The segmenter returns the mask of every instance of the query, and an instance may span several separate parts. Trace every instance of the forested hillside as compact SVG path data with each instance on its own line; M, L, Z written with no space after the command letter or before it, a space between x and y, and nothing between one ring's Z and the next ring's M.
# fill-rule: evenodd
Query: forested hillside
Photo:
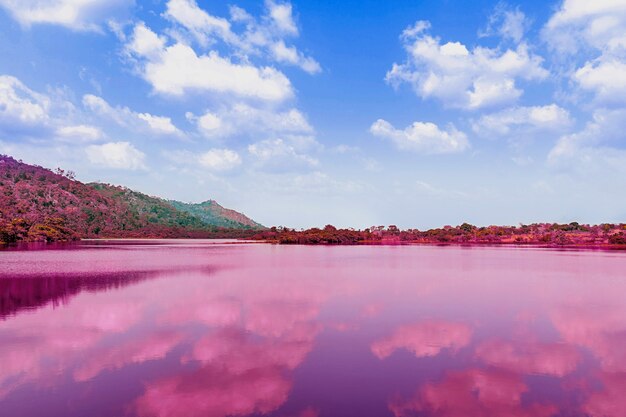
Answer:
M97 183L85 184L76 180L73 173L58 169L54 172L38 166L29 165L8 156L0 156L0 242L11 242L23 240L36 241L70 240L80 238L117 237L245 237L252 231L263 227L241 214L227 209L211 211L211 216L195 216L192 209L183 211L184 204L146 195L124 187Z

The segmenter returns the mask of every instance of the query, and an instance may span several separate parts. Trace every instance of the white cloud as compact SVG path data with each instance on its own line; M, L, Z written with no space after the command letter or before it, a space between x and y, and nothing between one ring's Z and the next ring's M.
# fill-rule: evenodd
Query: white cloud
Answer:
M469 109L476 109L503 103L516 101L522 94L522 90L516 88L514 80L510 79L499 80L497 79L476 79L473 83L473 90L468 91L469 105Z
M93 142L104 138L104 133L97 127L84 123L83 116L72 103L66 100L66 93L61 89L56 90L50 89L44 94L32 90L15 77L5 75L0 77L0 133L4 133L9 140L17 140L24 139L49 142L56 141L67 142L77 144L87 142Z
M543 28L543 35L550 47L572 60L578 68L572 71L572 79L582 90L592 94L596 101L592 104L604 104L626 103L626 1L620 0L587 1L583 0L566 0ZM582 58L586 59L584 63L577 62Z
M28 88L18 79L14 77L4 75L0 77L0 128L11 131L17 129L25 127L41 126L49 121L48 113L50 106L50 101L47 96L37 93Z
M74 142L93 142L99 140L104 137L103 132L98 128L93 126L81 124L82 125L77 125L65 126L58 128L56 131L57 136L63 140Z
M300 111L284 105L294 94L294 89L288 77L273 65L280 63L298 66L310 73L322 71L319 63L296 48L287 39L299 36L291 4L266 0L262 14L256 18L238 6L230 6L230 16L222 17L213 15L199 6L196 0L168 0L163 15L173 26L157 34L141 22L137 23L125 41L126 56L140 76L151 85L155 93L172 96L183 96L189 94L203 95L210 94L211 106L202 114L186 112L187 120L196 124L199 132L204 136L221 138L238 135L249 135L262 133L286 139L290 136L311 136L313 129ZM152 116L151 121L158 122Z
M207 137L225 137L240 134L244 134L257 136L261 133L294 134L311 134L314 130L301 112L296 109L291 109L283 111L268 110L250 106L244 103L238 103L230 107L224 108L217 112L207 112L203 115L198 117L188 112L187 118L196 123L200 132Z
M309 152L315 152L322 151L325 149L324 145L320 143L316 140L315 136L303 134L290 134L292 135L284 134L283 138L290 146L298 152L304 153Z
M168 0L164 16L172 21L176 22L188 29L200 44L207 45L211 42L213 37L223 38L229 42L236 42L236 36L231 30L230 22L226 19L213 16L200 8L194 0Z
M189 91L220 93L268 101L282 101L293 96L292 84L283 73L271 67L257 67L245 63L237 64L213 50L205 55L198 55L190 46L179 43L166 47L153 39L157 36L143 25L137 25L127 49L139 62L138 69L145 80L149 82L157 93L180 96ZM147 38L153 40L145 42L141 40ZM145 47L137 47L137 45L150 45Z
M184 134L173 123L171 118L163 116L157 116L147 113L138 113L133 111L127 107L118 106L114 107L112 106L102 98L97 96L88 94L83 97L83 105L89 110L102 117L113 121L119 125L126 128L142 132L146 132L161 135L173 135L180 136Z
M394 64L385 79L394 86L404 83L409 83L422 99L434 98L443 102L445 106L466 109L476 109L515 102L524 93L516 84L516 80L541 80L547 77L548 73L542 66L542 58L530 52L528 46L523 42L518 44L515 49L502 50L495 48L476 47L470 51L466 46L459 42L449 42L442 44L440 40L425 33L431 25L427 22L420 21L405 30L401 36L409 59L403 64Z
M557 132L562 131L572 124L569 112L555 104L542 106L518 107L509 108L495 113L484 115L472 123L472 129L479 135L488 137L503 136L522 132L529 133L540 131L550 131Z
M291 3L278 3L271 0L267 0L266 3L270 15L273 22L278 29L283 32L290 35L298 35L298 29L293 19L292 8Z
M296 37L300 34L293 18L291 4L266 1L265 6L265 15L258 20L253 17L244 10L235 6L231 6L231 18L234 23L245 23L244 30L239 33L233 32L233 25L226 18L214 16L199 7L195 0L169 0L164 17L183 28L203 47L207 47L220 40L248 59L252 56L263 56L280 63L284 63L296 66L311 74L320 72L321 68L318 62L297 50L295 46L286 44L285 37Z
M469 143L465 134L459 131L451 124L446 130L442 130L434 123L415 122L410 126L403 130L396 129L388 122L380 118L370 127L370 131L373 135L391 140L398 149L428 154L437 154L461 152L469 148Z
M479 34L482 36L492 36L497 35L505 39L509 39L517 43L521 42L524 37L527 28L529 24L525 15L519 8L515 9L511 9L504 3L499 3L492 14L489 18L488 26L484 31Z
M197 123L199 130L208 136L222 135L224 131L222 128L223 124L222 119L218 116L207 111L203 116L197 118ZM192 120L196 117L189 113L188 114L188 119Z
M199 156L198 161L203 167L213 171L226 171L235 168L241 164L241 156L236 152L229 149L212 149Z
M152 58L158 60L164 49L166 44L166 39L163 37L158 35L151 30L142 22L135 24L131 38L126 47L129 52L141 57Z
M311 58L305 56L293 46L287 46L281 39L271 45L270 49L275 59L279 62L283 62L298 66L308 73L313 74L321 72L321 68L318 62Z
M137 116L141 120L145 121L153 132L163 134L180 134L180 132L174 125L169 117L159 116L155 116L148 113L138 113Z
M430 29L431 25L429 21L419 20L411 26L404 29L400 37L402 40L409 41L419 36L424 32Z
M599 177L606 175L610 180L612 175L626 175L626 150L605 146L578 146L576 142L561 141L553 150L549 155L548 161L550 166L569 171L574 171L585 176L590 178Z
M583 89L595 93L596 100L603 103L626 103L626 61L615 58L601 58L592 62L588 62L576 71L573 77ZM626 32L626 25L624 29Z
M101 24L118 13L127 9L133 4L135 0L0 0L0 7L4 7L23 26L28 27L34 24L53 24L63 26L75 30L101 30Z
M578 171L598 170L607 168L626 173L626 153L623 133L626 128L626 109L609 110L605 109L599 109L594 112L593 117L580 132L562 136L550 152L547 160L551 166Z
M622 0L600 0L596 1L578 0L565 0L557 11L550 19L544 28L544 35L550 46L558 51L566 53L577 53L581 46L588 45L599 50L609 50L626 46L626 36L624 30L626 22L626 2Z
M549 166L575 172L582 173L586 176L607 178L618 172L622 175L626 172L626 152L624 148L623 133L626 128L626 57L626 0L614 0L588 1L582 0L564 0L558 9L543 28L543 38L565 64L564 74L569 74L573 86L578 87L575 98L593 111L592 116L583 129L578 132L561 137L548 155Z
M284 172L311 168L318 165L318 160L302 152L298 148L298 144L294 144L282 139L274 139L272 140L265 140L252 144L248 146L248 152L253 156L256 161L256 168L268 171L277 172Z
M137 149L130 142L110 142L100 145L91 145L86 148L86 153L89 161L94 164L104 167L116 169L124 169L133 170L146 169L145 162L145 154Z

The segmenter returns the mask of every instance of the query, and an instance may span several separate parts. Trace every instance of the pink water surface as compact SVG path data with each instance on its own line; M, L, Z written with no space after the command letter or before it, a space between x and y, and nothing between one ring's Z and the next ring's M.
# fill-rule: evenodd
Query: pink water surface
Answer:
M37 250L0 251L0 416L124 416L195 417L250 416L303 417L378 416L505 417L581 416L626 417L626 253L513 248L398 246L331 247L217 243L205 241L139 241L135 242L86 242Z

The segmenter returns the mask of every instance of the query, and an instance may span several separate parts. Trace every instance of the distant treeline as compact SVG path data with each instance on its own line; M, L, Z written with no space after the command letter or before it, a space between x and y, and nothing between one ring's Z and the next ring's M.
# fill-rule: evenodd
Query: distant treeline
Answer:
M574 222L567 224L535 224L515 226L495 226L479 227L466 223L455 227L449 226L422 231L415 229L401 230L393 225L386 227L380 225L362 230L340 229L328 224L323 229L313 228L305 230L298 230L281 227L272 227L254 235L253 239L283 244L396 244L413 243L436 244L520 244L554 246L576 246L595 247L621 245L626 245L626 224L583 225Z

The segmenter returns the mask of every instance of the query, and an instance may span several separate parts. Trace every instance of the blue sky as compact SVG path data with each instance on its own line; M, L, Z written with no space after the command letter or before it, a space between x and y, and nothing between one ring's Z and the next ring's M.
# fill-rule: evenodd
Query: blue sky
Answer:
M40 165L74 170L80 180L119 183L155 196L196 202L212 198L265 224L304 227L328 224L358 227L393 224L421 228L468 222L480 225L540 222L617 222L626 219L626 149L626 0L536 2L460 1L242 1L224 2L200 0L0 0L0 152Z

